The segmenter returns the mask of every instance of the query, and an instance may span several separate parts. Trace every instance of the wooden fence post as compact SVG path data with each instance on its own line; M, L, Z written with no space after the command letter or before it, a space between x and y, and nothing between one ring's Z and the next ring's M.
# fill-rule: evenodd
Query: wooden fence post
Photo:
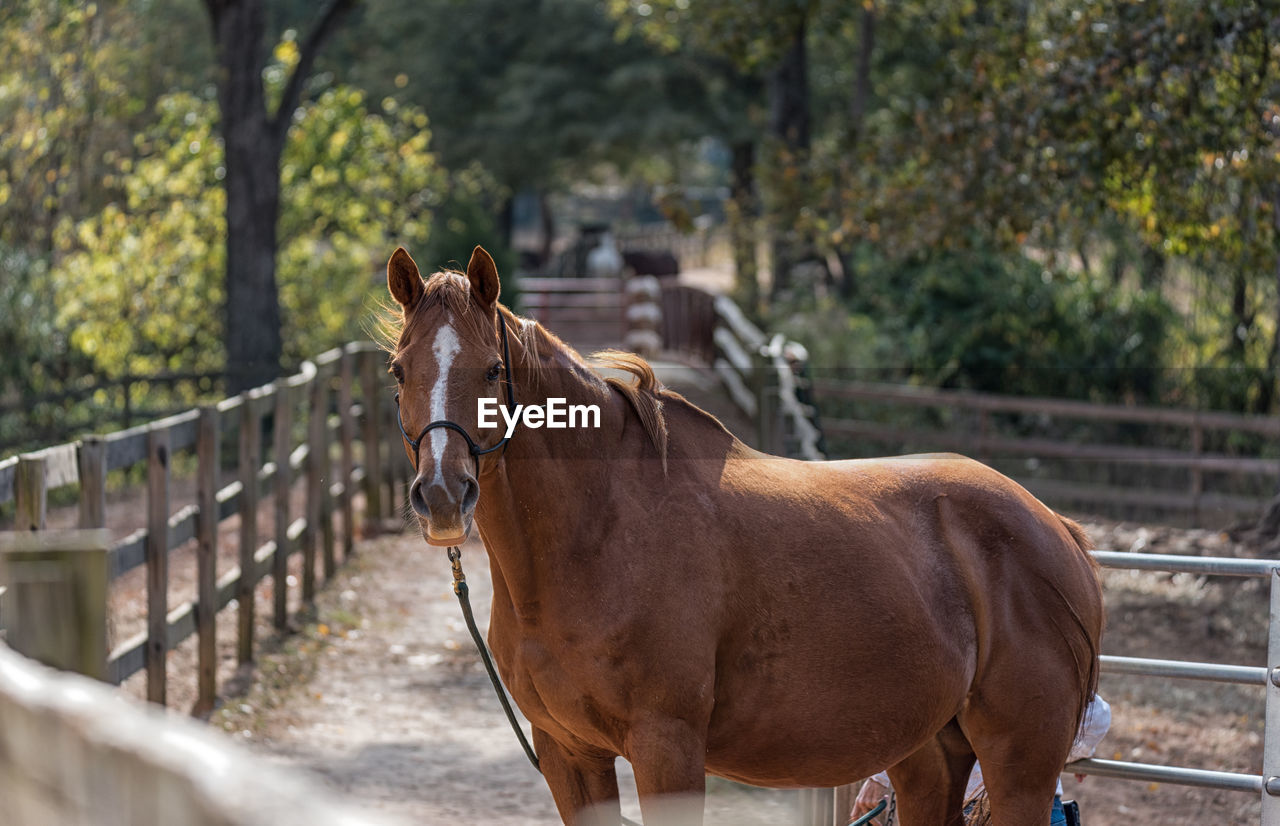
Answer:
M292 394L288 382L282 379L275 382L274 431L274 455L276 468L274 506L275 523L274 528L276 546L273 561L273 624L278 629L287 628L288 608L287 603L289 502L291 479L290 455L292 418Z
M362 406L364 419L363 440L365 471L364 484L366 499L366 532L371 534L377 532L377 523L383 516L381 492L382 474L381 470L379 430L381 425L379 414L379 399L375 353L365 353L361 372L363 389Z
M3 605L7 644L21 654L56 668L74 671L99 680L107 680L107 633L108 535L104 529L0 534L0 577L9 584Z
M46 459L37 453L19 456L15 479L15 528L21 531L42 531L46 528L47 496Z
M253 651L255 612L255 588L259 575L255 556L258 544L257 523L259 493L258 472L261 466L261 425L257 395L251 392L241 393L242 402L239 441L238 472L242 487L239 508L240 529L239 540L239 556L240 576L236 590L238 623L237 658L240 665L252 661Z
M220 432L218 410L213 406L202 406L199 413L197 443L198 464L197 493L199 511L197 525L197 599L195 611L196 630L198 635L197 697L192 714L202 714L212 710L216 697L216 665L217 558L218 508L217 497L220 457Z
M341 505L344 532L343 539L343 558L344 562L351 557L355 547L354 500L353 486L355 421L352 411L352 386L355 380L353 364L355 356L350 348L344 348L341 356L339 384L339 399L341 458L341 474L343 489Z
M166 704L167 600L168 570L168 536L170 457L169 453L170 433L166 427L148 430L148 531L146 544L148 610L148 639L146 647L147 699L161 705Z
M312 461L315 474L315 488L318 500L315 512L319 521L323 573L326 584L333 576L336 566L335 552L334 511L331 493L332 485L332 463L330 447L329 404L331 397L333 373L331 364L325 366L316 377L311 406L312 415L315 419L312 434L314 444Z
M100 528L105 527L106 460L106 441L99 436L86 436L80 443L77 453L80 487L79 510L79 528L84 529Z
M324 424L326 416L324 386L324 374L318 369L308 385L308 411L307 434L308 458L306 479L305 512L306 528L302 537L303 545L302 598L305 604L312 603L315 593L315 566L318 546L321 536L320 525L321 503L324 473Z

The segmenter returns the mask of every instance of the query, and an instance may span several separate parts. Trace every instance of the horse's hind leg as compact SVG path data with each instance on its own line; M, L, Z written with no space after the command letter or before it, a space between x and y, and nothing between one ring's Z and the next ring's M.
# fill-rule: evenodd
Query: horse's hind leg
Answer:
M975 759L974 753L957 722L953 720L931 740L889 770L890 779L897 794L897 808L902 826L961 826L963 822L962 807L967 781Z
M993 826L1043 826L1048 823L1054 792L1074 734L1074 712L1069 703L1052 704L1042 703L1038 716L1019 715L1005 705L994 708L986 707L976 697L972 699L961 719L964 729L972 744L982 768Z
M617 826L621 818L618 787L613 755L578 753L565 747L535 726L533 733L533 744L539 760L540 767L563 821L571 826Z

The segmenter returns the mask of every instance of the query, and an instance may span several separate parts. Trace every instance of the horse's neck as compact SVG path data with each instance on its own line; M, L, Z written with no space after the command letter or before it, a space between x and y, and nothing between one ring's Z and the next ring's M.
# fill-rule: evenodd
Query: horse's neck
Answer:
M535 367L529 364L523 346L514 354L516 400L523 405L546 405L549 398L563 399L565 405L593 405L600 410L599 427L533 428L518 424L497 465L480 476L481 493L475 516L491 558L496 592L508 591L514 605L537 601L536 593L570 547L576 526L602 498L610 495L610 462L599 460L627 458L618 452L628 444L618 438L630 413L625 399L571 355L548 339Z

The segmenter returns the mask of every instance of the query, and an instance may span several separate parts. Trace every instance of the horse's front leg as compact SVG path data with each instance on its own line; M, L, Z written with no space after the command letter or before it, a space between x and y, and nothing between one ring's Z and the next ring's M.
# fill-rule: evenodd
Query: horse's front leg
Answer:
M540 767L564 823L570 826L618 826L621 821L620 807L614 755L582 749L570 749L553 739L544 731L535 727L533 731L533 744L539 760Z
M682 719L648 716L634 724L627 739L628 757L633 767L645 826L700 826L703 822L705 777L706 731Z

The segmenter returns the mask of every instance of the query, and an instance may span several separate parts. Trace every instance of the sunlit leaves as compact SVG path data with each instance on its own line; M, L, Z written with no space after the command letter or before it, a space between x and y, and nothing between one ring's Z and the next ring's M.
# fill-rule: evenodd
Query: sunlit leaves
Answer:
M223 275L225 255L225 195L221 186L223 150L213 126L217 109L211 101L177 93L159 101L156 126L138 139L139 159L119 164L125 198L67 231L66 246L75 250L56 272L61 322L74 329L73 344L92 356L104 374L141 373L171 369L219 370L222 366ZM429 150L423 112L413 107L394 105L370 108L362 91L341 86L328 90L302 111L292 128L282 164L282 208L277 272L284 315L285 358L290 364L363 333L379 284L378 261L396 244L425 245L432 212L443 188L442 173Z

